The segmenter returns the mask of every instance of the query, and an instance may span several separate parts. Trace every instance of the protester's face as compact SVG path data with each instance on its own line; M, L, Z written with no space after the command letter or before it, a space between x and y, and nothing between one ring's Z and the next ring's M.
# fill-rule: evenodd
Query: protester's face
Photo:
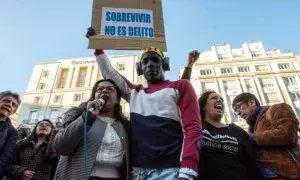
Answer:
M37 126L36 131L37 136L46 136L50 135L52 129L51 124L47 121L43 121L39 122Z
M19 104L18 103L17 99L15 97L11 96L5 96L1 98L0 99L0 115L5 116L3 117L8 117L16 112L17 109Z
M107 95L109 97L106 104L102 109L103 110L109 110L114 109L115 104L117 104L118 103L117 92L114 85L111 83L107 81L103 81L98 84L97 89L95 95L95 99L99 99L102 95Z
M205 112L205 117L210 118L214 118L210 120L220 120L222 117L224 113L224 101L222 97L216 93L211 93L208 97L206 104L204 108Z
M257 107L254 100L249 100L248 103L243 102L239 102L235 104L234 109L235 113L242 118L246 120L254 113Z
M144 76L148 82L153 83L162 81L164 78L164 72L162 64L162 60L161 56L154 52L148 52L144 54L141 61L142 67L142 69Z
M28 136L30 134L31 130L27 128L22 128L18 130L19 133L23 138Z

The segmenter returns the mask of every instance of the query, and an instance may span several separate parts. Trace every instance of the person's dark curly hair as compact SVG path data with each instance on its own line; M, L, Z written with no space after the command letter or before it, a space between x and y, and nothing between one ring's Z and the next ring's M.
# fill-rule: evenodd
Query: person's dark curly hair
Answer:
M216 93L216 92L212 90L209 90L201 94L200 99L199 97L198 102L200 107L200 111L201 119L203 122L205 119L205 111L204 109L207 102L208 98L210 94Z
M233 99L232 105L233 109L235 107L237 103L242 102L246 104L251 100L253 99L255 102L256 106L260 106L260 103L258 99L254 94L245 92L246 93L242 93L238 95Z

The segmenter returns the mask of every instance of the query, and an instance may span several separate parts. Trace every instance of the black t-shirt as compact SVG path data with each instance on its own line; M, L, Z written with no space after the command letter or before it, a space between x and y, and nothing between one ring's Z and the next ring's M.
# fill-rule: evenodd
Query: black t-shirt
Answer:
M222 127L218 128L214 126L207 122L203 122L203 140L201 148L200 162L199 167L199 175L201 180L253 180L260 179L260 174L255 162L255 155L249 138L247 133L242 129L236 125L232 124L226 127Z

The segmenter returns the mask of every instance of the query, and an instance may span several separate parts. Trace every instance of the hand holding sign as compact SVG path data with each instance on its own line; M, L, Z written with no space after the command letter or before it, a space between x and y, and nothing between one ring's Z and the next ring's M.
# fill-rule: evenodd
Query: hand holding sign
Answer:
M89 27L87 33L86 34L86 38L89 38L91 36L97 35L96 34L95 30L91 27Z
M92 28L87 35L89 39L89 49L104 49L127 50L142 50L152 46L157 47L166 53L167 48L166 47L162 8L162 4L161 0L150 1L140 0L124 0L120 1L102 0L94 0L92 15Z

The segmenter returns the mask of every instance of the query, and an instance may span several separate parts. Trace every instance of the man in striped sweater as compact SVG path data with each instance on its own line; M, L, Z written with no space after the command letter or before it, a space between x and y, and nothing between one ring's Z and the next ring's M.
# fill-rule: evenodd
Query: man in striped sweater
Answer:
M104 78L112 79L121 89L123 98L130 103L131 137L133 176L135 180L148 179L162 180L185 179L193 179L198 176L197 169L198 157L197 142L202 139L202 130L200 116L200 112L196 94L192 86L188 80L169 81L164 79L164 71L168 69L168 62L162 51L157 48L152 47L145 50L141 57L141 61L137 64L138 74L143 75L147 81L147 87L140 85L134 85L116 71L112 66L108 58L102 50L95 50L96 60Z

